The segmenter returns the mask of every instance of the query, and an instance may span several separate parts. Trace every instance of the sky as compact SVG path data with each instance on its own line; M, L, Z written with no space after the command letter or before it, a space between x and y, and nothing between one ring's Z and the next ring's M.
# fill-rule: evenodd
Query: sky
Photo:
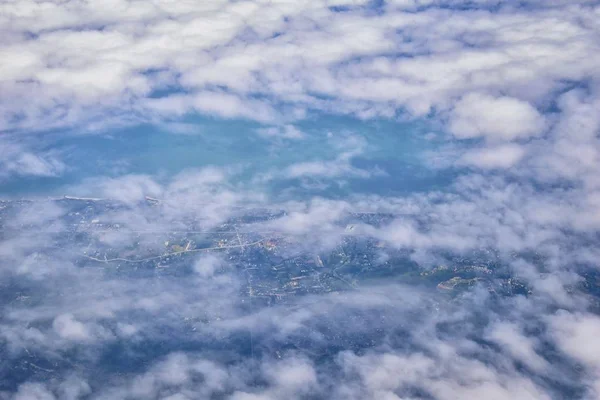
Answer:
M0 400L107 399L227 399L234 400L301 399L600 399L600 304L596 295L600 252L600 2L592 0L353 0L269 1L113 0L4 0L0 5ZM351 290L302 296L288 302L252 308L241 292L247 278L224 253L198 253L185 258L185 271L150 272L139 268L104 268L83 263L80 239L63 240L82 218L62 196L102 199L114 203L91 218L121 227L111 232L85 231L96 246L126 252L132 245L156 253L170 232L185 230L192 219L202 230L211 230L254 209L283 210L267 220L249 224L252 230L284 236L294 250L305 254L330 253L347 240L375 240L380 248L377 261L381 274L397 254L424 273L463 259L496 266L529 289L526 293L498 298L482 285L474 285L452 301L439 290L383 278L361 282ZM382 223L346 223L356 213L393 216Z

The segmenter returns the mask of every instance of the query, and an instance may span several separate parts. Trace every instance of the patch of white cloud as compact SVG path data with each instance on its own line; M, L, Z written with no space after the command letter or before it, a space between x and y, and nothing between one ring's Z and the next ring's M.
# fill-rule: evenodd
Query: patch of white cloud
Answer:
M2 156L0 159L0 179L3 180L15 176L22 178L25 177L56 177L61 175L68 167L61 161L59 156L50 151L43 152L32 150L14 141L0 140L0 153Z
M91 338L91 334L86 326L81 322L76 320L73 315L65 314L59 316L54 319L53 323L53 327L55 331L60 337L68 340L85 341L89 340Z
M281 126L274 126L266 128L261 128L257 130L258 134L263 137L268 138L279 139L277 138L295 140L304 139L305 135L302 131L293 125L288 124Z
M145 175L98 177L73 188L78 195L109 198L120 203L97 216L101 222L120 226L111 232L89 230L89 248L53 246L69 233L65 219L76 217L52 202L36 202L0 221L4 230L0 239L0 283L9 291L16 279L29 295L18 294L1 305L0 340L8 360L40 373L1 396L17 399L94 398L201 398L270 399L289 398L390 399L418 397L419 391L435 398L547 399L560 397L551 385L556 382L581 388L590 399L600 394L599 354L595 342L600 326L589 294L580 292L584 279L578 268L596 268L599 253L595 245L600 224L598 55L599 7L591 2L527 2L523 7L482 0L459 10L447 9L458 1L388 1L377 14L359 2L132 2L120 0L105 4L73 2L6 2L0 5L0 56L11 61L0 66L0 128L15 135L1 145L0 176L58 176L67 168L56 154L32 150L11 138L55 126L129 121L130 115L157 123L193 112L229 118L249 118L269 124L256 132L265 138L295 140L305 136L291 121L314 109L367 117L394 116L400 110L413 116L431 115L446 125L449 140L476 141L477 146L458 147L455 165L470 168L446 190L395 197L356 195L336 200L321 198L275 204L259 189L233 184L234 169L212 167L182 172L172 179ZM146 275L135 275L136 265L80 266L89 249L125 251L134 244L154 255L165 251L165 233L187 228L184 221L194 220L200 230L214 228L256 205L285 211L281 215L251 226L283 237L293 251L332 251L349 237L376 240L385 261L398 251L424 269L482 250L527 285L528 293L490 303L493 296L482 284L451 301L438 292L409 288L395 282L361 282L352 290L312 295L249 311L242 289L247 277L224 257L202 253L185 264L194 272L180 279L161 276L161 267ZM171 348L129 374L94 376L104 351L117 342L129 349L159 343L220 343L251 334L259 352L241 357ZM369 140L332 137L333 158L301 161L257 180L371 178L376 172L355 168L351 161L363 154ZM335 351L330 364L323 367L309 350L280 351L281 345L298 338ZM358 212L387 212L392 220L377 226L359 223L346 230L346 219ZM355 353L343 338L383 335L378 345ZM81 367L74 368L65 360L72 354ZM473 322L472 315L490 317L479 325ZM581 376L574 376L571 362L580 366ZM188 133L188 126L173 125L173 130ZM349 7L342 13L328 8L333 5ZM553 361L544 348L555 352Z
M213 276L218 269L224 265L223 261L218 257L212 254L208 254L197 259L194 263L193 268L195 272L200 276L204 278L209 278Z
M457 102L452 112L449 125L450 132L456 137L461 139L483 137L492 141L502 141L541 135L545 124L544 117L528 102L508 97L500 97L496 98L488 95L477 93L470 93Z
M505 169L510 168L518 164L525 155L526 151L523 147L517 144L504 144L502 145L492 146L481 148L474 148L465 152L458 161L458 165L466 165L475 167L486 170L495 169Z
M347 12L336 12L329 1L289 4L247 1L175 6L159 0L143 4L121 0L102 10L92 4L74 2L60 3L11 2L2 5L6 37L0 45L3 58L13 61L3 64L1 105L4 117L0 126L8 128L35 128L83 122L100 107L120 116L133 111L147 115L158 112L171 116L191 111L269 121L292 117L303 109L325 108L371 116L389 115L390 109L403 109L420 116L434 109L453 111L453 132L461 137L492 136L510 138L538 135L545 125L537 109L548 94L563 87L563 83L596 77L595 7L585 0L572 7L532 2L521 8L502 5L493 13L482 8L491 2L478 2L471 8L454 11L437 6L455 6L455 2L420 2L386 3L381 13L369 12L369 6L346 1L336 5L349 7ZM170 85L183 93L152 97L152 93ZM298 110L283 114L272 105L281 101ZM482 115L476 110L492 106L495 112ZM38 92L35 98L25 98L23 93Z

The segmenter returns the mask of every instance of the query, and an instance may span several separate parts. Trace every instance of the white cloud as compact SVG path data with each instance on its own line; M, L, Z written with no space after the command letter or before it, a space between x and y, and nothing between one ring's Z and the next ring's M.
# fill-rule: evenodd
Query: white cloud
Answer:
M493 97L485 94L471 93L463 97L456 105L452 111L449 127L450 132L459 139L482 137L493 141L525 138L542 134L545 126L544 118L531 104L518 99L507 97Z
M86 341L90 340L92 336L87 327L81 322L76 320L73 315L68 314L64 314L59 316L54 319L53 324L53 328L58 335L62 338L69 340Z
M288 166L282 171L273 172L268 178L281 178L285 179L308 178L320 179L325 178L337 178L341 179L348 178L360 178L365 179L375 175L383 175L386 173L379 168L367 169L359 168L352 165L353 159L361 155L365 152L367 145L366 140L360 136L346 135L337 136L329 133L328 139L332 148L336 153L336 158L329 160L307 161L297 162Z
M571 313L561 310L552 316L548 317L549 331L550 336L556 341L558 348L568 356L584 366L586 373L585 379L587 380L588 390L587 394L589 398L596 398L600 393L600 372L599 353L600 349L595 339L600 332L600 318L595 315L584 313Z
M19 389L14 398L14 400L55 400L56 398L52 393L48 391L42 383L27 383L20 386Z
M419 353L408 355L389 353L359 356L349 353L341 353L339 361L350 376L358 375L358 381L349 379L347 383L339 388L340 397L377 399L381 398L395 398L394 394L406 392L410 388L416 386L439 399L467 398L475 398L483 396L499 400L508 398L529 399L550 399L550 397L529 380L509 374L505 375L491 366L473 359L460 357L453 348L440 345L433 358Z
M305 138L305 134L300 130L293 125L288 125L265 128L258 129L258 134L264 137L269 138L279 138L296 140Z
M600 225L598 82L598 7L589 2L529 1L522 5L482 0L452 11L458 0L388 1L375 12L360 1L264 2L111 1L110 5L89 2L39 2L23 0L0 4L0 57L11 61L0 66L0 128L11 133L0 145L0 177L56 177L68 170L60 155L19 141L20 135L61 126L149 121L159 126L189 113L258 120L270 126L256 131L265 138L297 140L307 136L292 124L312 109L363 118L430 115L457 148L455 165L472 167L445 189L396 197L354 195L340 200L317 198L275 205L259 188L233 183L237 170L213 167L183 172L172 178L143 175L96 177L73 188L77 194L113 198L120 206L103 209L98 218L105 224L119 224L120 231L101 232L65 223L75 216L53 203L36 202L2 219L0 284L9 294L1 307L0 336L7 361L0 362L0 371L38 371L45 384L15 382L15 399L96 398L289 398L392 399L415 396L417 389L441 400L461 398L532 399L560 398L555 386L590 387L590 397L600 393L599 355L594 340L600 333L580 269L597 266L596 236ZM286 212L251 227L285 238L284 251L310 254L335 249L346 240L364 238L378 241L386 269L398 252L423 268L481 253L485 261L505 267L527 286L528 295L505 298L488 293L484 284L450 300L434 290L421 292L385 278L386 284L360 281L358 289L300 296L254 309L242 294L246 278L226 256L178 260L187 268L155 269L141 265L88 265L80 246L61 245L63 236L80 235L106 253L129 251L134 244L152 255L164 252L165 232L184 230L191 219L199 230L214 228L256 204ZM343 134L330 139L332 157L307 159L277 170L263 179L314 179L328 184L348 177L369 178L380 172L356 168L353 161L368 150L369 140ZM115 342L127 350L118 355L134 360L146 345L160 353L122 373L95 374ZM360 211L390 213L380 225L360 223L347 232L346 220ZM572 376L570 361L583 365L585 375ZM167 126L186 134L190 126L171 121ZM559 349L551 363L543 347ZM490 322L473 321L472 315L489 317ZM328 8L333 5L348 6L342 13ZM215 351L206 343L224 343ZM178 277L191 266L193 274Z
M549 368L549 364L537 353L536 348L539 345L536 339L525 336L517 325L505 322L499 322L492 326L489 331L487 337L500 345L502 350L508 353L517 360L521 362L529 368L533 369L534 371L543 373L545 369Z
M468 150L457 162L460 164L472 166L484 169L503 169L510 168L517 164L525 155L526 151L523 147L517 144L503 144L505 145L500 145Z
M74 375L69 377L63 382L59 386L58 390L59 398L66 400L77 400L83 398L93 392L89 384L84 380L77 376Z
M583 363L590 368L595 369L600 373L600 347L595 339L600 332L600 318L591 314L571 313L562 311L548 318L550 329L550 335L556 339L561 349L568 355Z
M194 271L200 276L204 278L208 278L214 275L216 271L219 267L223 266L223 261L215 255L210 254L201 257L196 260L193 266Z
M115 199L125 203L135 203L144 201L145 196L156 197L161 197L162 193L162 189L150 176L136 175L128 175L123 177L111 179L102 180L97 183L99 187L96 191L99 195L98 197Z
M38 177L56 177L61 175L67 168L57 155L47 151L34 151L14 141L0 140L0 154L2 154L0 161L0 179L5 179L14 176L25 177L29 176Z
M456 12L435 7L456 2L407 2L383 6L380 14L348 2L349 10L341 14L329 9L331 2L289 3L248 2L174 5L167 1L157 0L147 4L119 0L102 10L92 4L75 2L38 4L31 1L2 4L2 23L7 39L0 43L1 58L13 60L2 67L1 127L28 129L84 122L103 109L121 120L133 111L152 119L157 111L172 116L193 110L221 116L273 121L282 117L273 105L284 101L300 111L309 108L333 109L365 116L391 115L400 108L421 116L434 109L444 111L453 110L453 131L460 137L486 136L507 139L537 135L546 127L536 108L544 103L544 97L563 87L563 82L589 79L597 77L593 7L580 1L581 7L547 7L539 1L522 8L502 7L492 15L488 10L464 9ZM182 93L160 98L149 97L153 92L164 89L166 82ZM485 107L494 107L494 113L479 113ZM23 94L34 91L39 96L25 98Z

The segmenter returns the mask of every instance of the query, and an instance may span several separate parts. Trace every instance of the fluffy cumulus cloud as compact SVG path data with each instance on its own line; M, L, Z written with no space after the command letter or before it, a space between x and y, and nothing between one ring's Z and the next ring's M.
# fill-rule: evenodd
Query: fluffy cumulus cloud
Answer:
M449 129L457 138L467 138L484 137L491 140L509 140L537 135L541 134L544 127L544 119L532 105L524 101L508 97L495 98L490 96L474 93L470 93L460 100L453 109Z
M290 1L47 1L11 0L0 3L0 285L0 400L58 399L441 399L595 399L600 395L599 235L600 231L600 8L596 1L394 0L377 2L342 0Z
M113 118L129 120L135 111L136 117L151 118L158 113L170 117L195 110L227 117L238 116L262 120L295 119L308 109L328 109L365 116L388 115L401 107L419 116L436 109L453 111L452 131L462 137L495 135L505 139L539 134L544 122L536 108L546 108L545 96L565 87L566 82L584 81L597 73L596 10L588 1L565 7L545 2L530 2L517 9L511 2L498 6L498 2L478 2L455 13L453 1L409 2L385 2L375 7L370 2L315 2L277 3L257 1L217 2L202 5L156 1L143 3L120 0L108 6L95 3L13 1L2 4L2 58L11 61L2 66L2 129L40 128L58 124L77 124L97 120L102 110L110 109ZM288 105L284 110L274 106L282 102ZM491 107L494 113L480 112Z

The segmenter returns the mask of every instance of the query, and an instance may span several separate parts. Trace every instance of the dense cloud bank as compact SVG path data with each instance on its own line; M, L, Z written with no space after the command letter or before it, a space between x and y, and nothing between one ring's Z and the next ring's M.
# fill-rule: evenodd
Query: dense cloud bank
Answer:
M244 232L260 232L262 239L285 238L285 257L316 253L324 256L347 248L348 241L380 241L372 277L340 290L290 297L267 304L247 296L245 254L235 251L188 254L176 261L136 264L118 261L103 263L102 252L138 257L127 249L133 246L150 254L159 254L171 231L184 231L191 219L206 229L216 228L224 222L260 212L235 204L261 203L254 194L231 194L223 181L184 186L177 178L166 188L146 177L127 177L127 192L140 194L126 203L69 200L4 203L2 252L3 316L0 326L4 358L2 369L6 398L206 398L261 399L282 398L466 398L482 396L528 398L595 397L599 364L594 345L600 326L595 295L596 232L542 208L557 195L533 196L529 189L501 182L482 182L474 176L457 184L456 193L398 198L357 197L351 201L315 199L308 203L281 203L270 217L238 225ZM425 272L442 265L457 265L459 259L495 275L455 296L425 285L377 278L378 270L401 270L403 263L412 263ZM390 215L383 223L356 220L349 231L347 221L355 213L375 212ZM524 293L500 293L511 278L527 288ZM148 187L168 195L159 204L143 199ZM88 222L93 218L120 229L99 230ZM115 192L126 183L113 180L102 183ZM186 201L200 207L179 209ZM215 170L192 173L200 178ZM230 206L218 200L231 195ZM99 257L100 262L89 261L87 254Z
M43 135L91 134L145 122L188 135L191 126L179 118L198 114L259 121L256 137L284 146L301 146L310 134L295 126L316 112L369 119L426 120L437 147L419 155L427 170L454 172L447 187L397 195L354 193L343 196L306 196L307 188L345 187L351 180L365 182L391 174L382 167L362 167L354 161L371 150L369 137L350 132L327 134L330 156L291 164L240 180L245 168L233 159L230 166L190 169L169 177L126 173L72 182L68 193L86 198L0 201L0 399L436 399L521 399L598 398L600 394L600 330L598 276L600 214L599 7L596 1L492 1L414 0L377 2L311 1L304 2L88 1L39 2L14 0L0 4L0 59L0 112L0 182L17 177L57 178L72 168ZM265 187L285 181L301 182L276 199ZM316 282L307 293L287 297L304 279ZM298 281L297 270L308 265L312 272ZM255 293L269 289L275 294L261 297Z
M504 140L542 135L546 120L537 110L552 110L556 94L585 84L593 92L598 62L598 11L593 1L561 2L501 2L407 1L374 3L363 1L257 2L211 2L207 3L159 1L144 2L118 1L107 3L73 1L61 2L7 1L1 5L2 38L0 51L4 60L0 83L3 130L35 129L82 124L95 129L103 124L169 118L193 111L228 117L245 117L270 122L293 120L314 109L371 117L394 115L399 109L418 117L433 112L450 120L450 131L459 137L483 137ZM479 111L491 107L497 110L493 115ZM506 128L497 127L500 120Z

